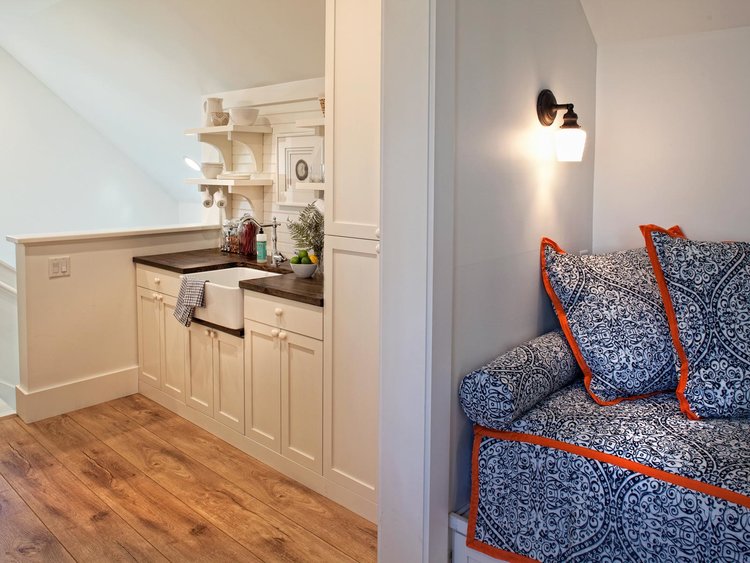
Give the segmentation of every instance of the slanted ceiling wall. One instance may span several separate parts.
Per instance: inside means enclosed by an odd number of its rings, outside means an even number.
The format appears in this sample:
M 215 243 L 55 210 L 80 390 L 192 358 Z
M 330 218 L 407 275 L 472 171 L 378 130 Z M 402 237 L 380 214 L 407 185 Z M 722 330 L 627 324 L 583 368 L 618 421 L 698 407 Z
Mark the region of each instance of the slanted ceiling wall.
M 457 2 L 456 54 L 457 111 L 455 209 L 454 344 L 453 397 L 461 377 L 504 351 L 555 326 L 552 311 L 540 281 L 538 253 L 541 237 L 550 235 L 571 252 L 591 248 L 593 175 L 594 171 L 596 45 L 578 0 L 473 0 Z M 557 163 L 549 147 L 551 130 L 540 127 L 535 108 L 537 94 L 544 88 L 551 88 L 561 102 L 572 102 L 590 138 L 582 163 Z M 453 400 L 451 501 L 455 509 L 468 501 L 471 429 L 457 402 Z
M 183 155 L 200 158 L 199 143 L 182 135 L 185 128 L 201 125 L 200 97 L 204 94 L 323 76 L 324 70 L 324 0 L 158 0 L 134 0 L 111 2 L 96 0 L 26 0 L 0 4 L 0 68 L 3 86 L 0 101 L 5 141 L 0 156 L 0 234 L 40 232 L 174 223 L 183 218 L 189 221 L 200 217 L 198 190 L 182 182 L 190 173 L 183 164 Z M 0 260 L 13 261 L 10 247 L 0 244 Z
M 747 70 L 750 47 L 750 27 L 602 45 L 598 48 L 597 133 L 594 208 L 594 250 L 607 251 L 643 245 L 637 225 L 651 222 L 663 225 L 680 224 L 690 238 L 714 240 L 750 240 L 750 185 L 747 168 L 750 139 L 750 75 Z

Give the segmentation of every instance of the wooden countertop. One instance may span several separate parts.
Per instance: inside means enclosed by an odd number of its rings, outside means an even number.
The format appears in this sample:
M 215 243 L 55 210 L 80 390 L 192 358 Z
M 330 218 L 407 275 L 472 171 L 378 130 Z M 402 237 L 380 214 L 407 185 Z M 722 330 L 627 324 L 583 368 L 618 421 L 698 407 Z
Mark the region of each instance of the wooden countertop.
M 249 267 L 284 274 L 280 276 L 241 281 L 239 286 L 243 289 L 323 307 L 323 276 L 319 274 L 307 279 L 295 277 L 288 261 L 275 268 L 269 260 L 263 263 L 253 261 L 241 255 L 228 253 L 212 248 L 166 254 L 134 257 L 132 262 L 183 274 L 235 267 Z

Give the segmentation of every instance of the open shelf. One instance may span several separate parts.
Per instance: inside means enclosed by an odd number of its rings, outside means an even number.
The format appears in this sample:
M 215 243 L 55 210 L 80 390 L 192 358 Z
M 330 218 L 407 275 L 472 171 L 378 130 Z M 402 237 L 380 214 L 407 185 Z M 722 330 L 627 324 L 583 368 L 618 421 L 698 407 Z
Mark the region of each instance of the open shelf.
M 273 179 L 216 179 L 194 178 L 189 178 L 185 182 L 189 184 L 212 186 L 237 187 L 248 186 L 268 186 L 273 185 Z
M 252 133 L 269 134 L 273 132 L 272 128 L 268 126 L 261 126 L 255 125 L 251 126 L 231 125 L 226 126 L 210 127 L 192 128 L 185 131 L 185 135 L 206 135 L 215 134 L 226 135 L 230 133 Z
M 295 190 L 312 191 L 325 191 L 325 183 L 305 182 L 295 182 Z

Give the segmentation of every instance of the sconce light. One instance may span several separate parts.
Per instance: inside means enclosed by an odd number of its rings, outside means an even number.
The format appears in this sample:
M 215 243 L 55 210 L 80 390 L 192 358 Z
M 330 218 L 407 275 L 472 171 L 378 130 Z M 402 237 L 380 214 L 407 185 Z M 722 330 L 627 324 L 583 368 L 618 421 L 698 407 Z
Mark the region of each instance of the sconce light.
M 573 111 L 574 104 L 570 103 L 566 104 L 558 104 L 554 95 L 550 90 L 546 89 L 540 92 L 537 101 L 537 116 L 542 125 L 549 126 L 554 123 L 558 110 L 567 110 L 563 117 L 563 124 L 555 133 L 555 140 L 557 160 L 564 162 L 581 162 L 586 140 L 586 133 L 577 122 L 578 115 Z

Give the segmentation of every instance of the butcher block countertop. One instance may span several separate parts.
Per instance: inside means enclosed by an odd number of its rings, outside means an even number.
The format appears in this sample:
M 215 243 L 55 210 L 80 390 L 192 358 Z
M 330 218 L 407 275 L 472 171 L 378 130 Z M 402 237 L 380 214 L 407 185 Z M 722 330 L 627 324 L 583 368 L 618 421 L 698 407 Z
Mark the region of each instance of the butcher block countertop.
M 270 259 L 263 263 L 251 260 L 242 255 L 227 253 L 214 248 L 148 256 L 138 256 L 133 258 L 134 263 L 183 274 L 235 267 L 249 267 L 282 274 L 278 276 L 241 281 L 239 286 L 243 289 L 317 306 L 323 306 L 323 276 L 319 273 L 310 278 L 299 278 L 292 272 L 288 262 L 284 262 L 278 267 L 273 266 Z

